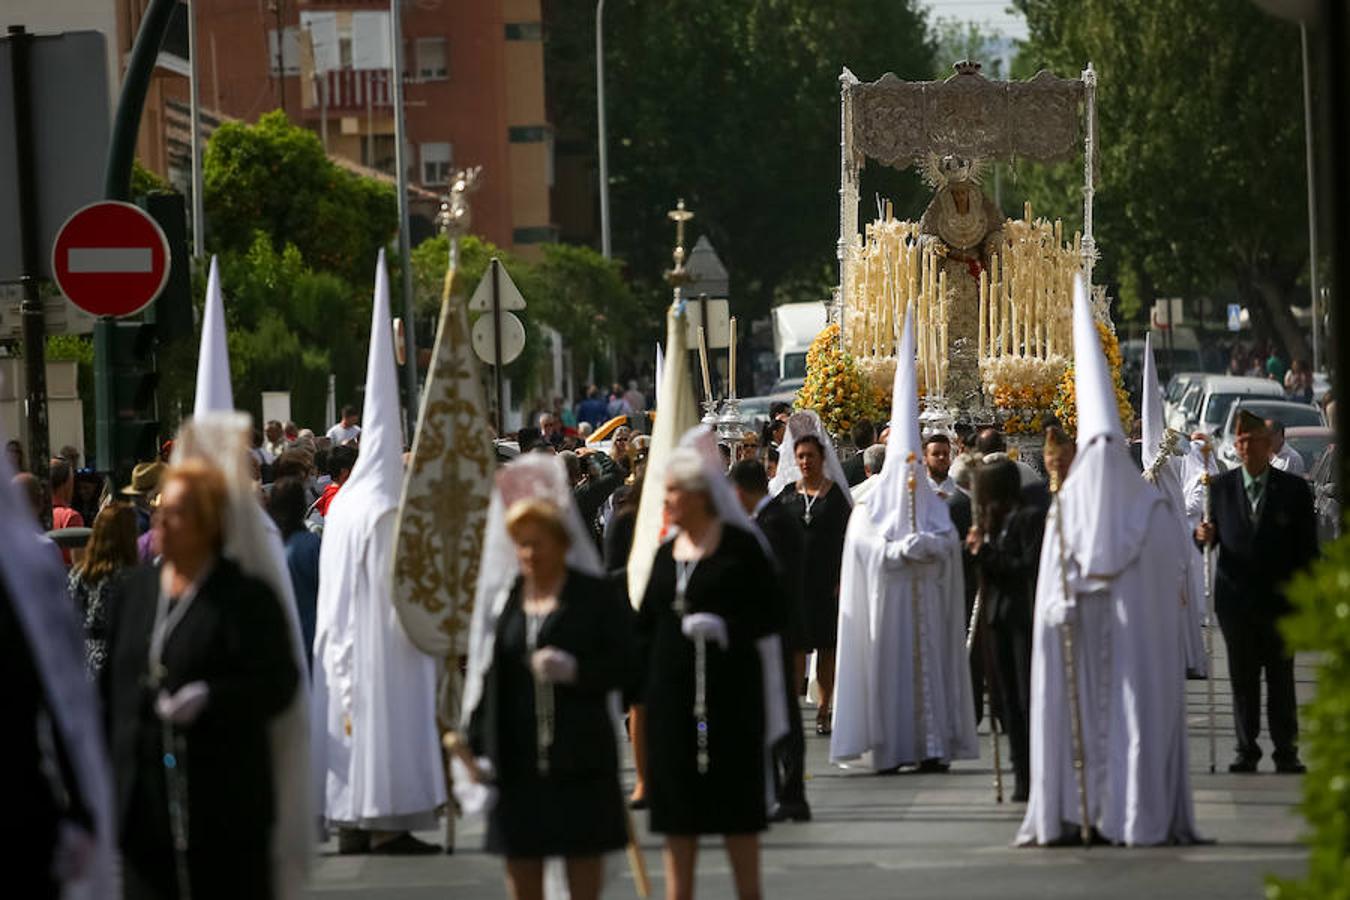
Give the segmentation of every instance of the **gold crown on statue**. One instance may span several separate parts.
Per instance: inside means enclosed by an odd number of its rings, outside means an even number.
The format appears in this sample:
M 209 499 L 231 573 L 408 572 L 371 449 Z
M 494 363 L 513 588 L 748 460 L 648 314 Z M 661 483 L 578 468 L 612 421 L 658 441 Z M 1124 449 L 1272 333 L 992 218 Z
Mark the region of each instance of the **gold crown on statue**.
M 968 158 L 952 154 L 942 155 L 931 151 L 917 162 L 921 177 L 926 184 L 936 190 L 941 190 L 951 184 L 960 183 L 979 184 L 988 168 L 988 161 L 980 158 Z

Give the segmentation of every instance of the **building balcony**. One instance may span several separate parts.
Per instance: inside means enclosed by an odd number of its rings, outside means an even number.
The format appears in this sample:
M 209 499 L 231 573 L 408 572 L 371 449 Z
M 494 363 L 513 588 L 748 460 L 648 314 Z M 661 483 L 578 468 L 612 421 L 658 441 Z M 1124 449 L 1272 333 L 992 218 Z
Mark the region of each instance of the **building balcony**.
M 329 113 L 362 112 L 368 109 L 392 109 L 392 85 L 389 72 L 381 70 L 334 70 L 322 77 L 326 95 L 322 100 Z

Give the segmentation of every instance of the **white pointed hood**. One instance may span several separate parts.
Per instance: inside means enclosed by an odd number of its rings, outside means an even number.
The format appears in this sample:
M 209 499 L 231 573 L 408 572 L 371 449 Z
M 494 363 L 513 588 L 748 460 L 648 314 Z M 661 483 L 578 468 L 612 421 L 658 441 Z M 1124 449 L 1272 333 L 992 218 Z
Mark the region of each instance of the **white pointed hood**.
M 358 458 L 349 478 L 335 497 L 329 515 L 344 507 L 360 503 L 361 516 L 372 521 L 381 514 L 399 505 L 403 478 L 403 446 L 400 405 L 394 351 L 389 285 L 384 253 L 382 249 L 378 257 Z
M 200 344 L 193 415 L 200 415 L 210 412 L 228 412 L 234 409 L 227 338 L 217 257 L 213 256 L 210 264 Z
M 1087 288 L 1083 276 L 1075 277 L 1073 308 L 1075 385 L 1077 406 L 1077 444 L 1080 451 L 1096 437 L 1110 435 L 1123 440 L 1124 436 L 1120 422 L 1114 386 L 1090 306 Z
M 1060 493 L 1067 549 L 1082 576 L 1106 579 L 1115 578 L 1140 555 L 1146 535 L 1151 508 L 1164 498 L 1154 487 L 1142 479 L 1127 453 L 1113 384 L 1088 301 L 1085 283 L 1080 275 L 1074 285 L 1074 360 L 1077 397 L 1078 453 Z
M 1159 448 L 1166 432 L 1164 421 L 1163 396 L 1157 372 L 1150 333 L 1146 335 L 1143 364 L 1142 389 L 1142 459 L 1145 470 L 1149 468 L 1159 452 Z
M 879 532 L 889 541 L 895 541 L 912 532 L 911 519 L 910 475 L 914 476 L 914 521 L 919 532 L 940 532 L 953 530 L 948 508 L 935 494 L 923 468 L 923 448 L 919 425 L 915 345 L 912 307 L 907 311 L 898 353 L 892 400 L 890 425 L 884 466 L 867 501 L 867 508 Z

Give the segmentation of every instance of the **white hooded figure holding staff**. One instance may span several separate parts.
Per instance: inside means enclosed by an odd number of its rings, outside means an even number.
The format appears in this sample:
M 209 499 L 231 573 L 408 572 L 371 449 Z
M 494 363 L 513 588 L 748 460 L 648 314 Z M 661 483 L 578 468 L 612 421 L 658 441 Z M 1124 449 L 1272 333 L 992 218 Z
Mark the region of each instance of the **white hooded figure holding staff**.
M 1029 805 L 1016 839 L 1020 845 L 1049 845 L 1095 839 L 1126 845 L 1188 843 L 1197 840 L 1188 774 L 1184 663 L 1179 643 L 1185 627 L 1180 596 L 1187 590 L 1186 535 L 1157 488 L 1142 480 L 1128 457 L 1113 386 L 1081 276 L 1074 293 L 1074 342 L 1078 453 L 1047 517 L 1035 603 L 1030 722 L 1031 782 Z
M 423 854 L 440 849 L 415 839 L 409 832 L 435 828 L 447 795 L 436 715 L 437 660 L 416 648 L 403 629 L 392 600 L 395 531 L 403 479 L 403 447 L 386 268 L 381 250 L 376 277 L 360 451 L 354 469 L 329 509 L 321 552 L 313 664 L 312 737 L 324 820 L 340 831 L 340 850 L 389 854 Z
M 899 351 L 886 460 L 875 488 L 850 518 L 845 540 L 840 595 L 837 695 L 830 759 L 839 763 L 857 761 L 881 773 L 912 764 L 922 771 L 945 771 L 952 760 L 979 758 L 970 673 L 965 647 L 966 627 L 961 546 L 946 505 L 936 496 L 921 466 L 912 317 L 907 315 Z
M 1157 373 L 1150 335 L 1146 337 L 1144 361 L 1142 401 L 1142 459 L 1146 478 L 1161 491 L 1186 532 L 1193 530 L 1187 517 L 1183 480 L 1188 455 L 1201 456 L 1201 452 L 1193 448 L 1185 436 L 1164 427 L 1163 396 Z M 1184 630 L 1182 643 L 1188 675 L 1204 677 L 1209 670 L 1203 636 L 1204 619 L 1206 614 L 1204 599 L 1204 560 L 1199 552 L 1184 554 L 1187 570 L 1187 591 L 1181 598 L 1186 611 L 1183 617 Z

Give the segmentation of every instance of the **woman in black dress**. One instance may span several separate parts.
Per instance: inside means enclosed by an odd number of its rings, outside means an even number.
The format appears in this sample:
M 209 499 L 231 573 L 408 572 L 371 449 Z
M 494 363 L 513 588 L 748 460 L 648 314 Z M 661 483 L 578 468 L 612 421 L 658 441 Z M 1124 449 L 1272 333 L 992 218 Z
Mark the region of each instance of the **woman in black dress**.
M 1012 461 L 1000 460 L 985 465 L 975 475 L 980 518 L 966 540 L 977 569 L 982 593 L 982 625 L 991 641 L 994 688 L 998 694 L 1000 717 L 1009 738 L 1015 774 L 1014 802 L 1026 802 L 1029 789 L 1029 708 L 1034 602 L 1045 515 L 1041 509 L 1023 503 L 1019 471 Z
M 270 737 L 271 727 L 300 688 L 301 672 L 282 605 L 267 584 L 249 576 L 223 552 L 227 486 L 222 471 L 195 459 L 167 470 L 153 527 L 162 553 L 162 565 L 132 571 L 109 605 L 107 659 L 102 676 L 116 791 L 125 898 L 199 898 L 268 898 L 274 895 L 272 834 L 276 823 L 275 797 L 280 790 Z
M 778 494 L 776 501 L 802 523 L 805 533 L 804 555 L 806 575 L 803 592 L 811 648 L 817 653 L 816 675 L 820 692 L 816 729 L 819 735 L 831 734 L 842 553 L 851 506 L 845 485 L 836 483 L 826 474 L 824 445 L 816 434 L 794 436 L 793 455 L 801 474 L 799 481 L 788 485 Z
M 759 898 L 759 832 L 766 828 L 766 770 L 764 689 L 757 641 L 774 631 L 773 569 L 755 535 L 721 517 L 712 498 L 711 477 L 725 477 L 709 470 L 695 450 L 685 448 L 673 453 L 666 474 L 665 511 L 678 536 L 659 547 L 638 617 L 639 656 L 649 662 L 645 691 L 651 831 L 667 835 L 664 856 L 668 900 L 691 899 L 699 834 L 724 834 L 739 898 Z
M 629 839 L 619 778 L 616 725 L 609 713 L 607 695 L 623 685 L 630 641 L 629 612 L 607 581 L 567 567 L 567 552 L 572 541 L 558 507 L 545 499 L 525 499 L 512 504 L 505 519 L 520 570 L 496 622 L 491 663 L 485 674 L 482 697 L 470 717 L 469 741 L 475 755 L 491 760 L 498 797 L 488 816 L 486 850 L 506 857 L 507 884 L 513 899 L 542 899 L 544 858 L 565 856 L 570 894 L 576 900 L 598 898 L 602 884 L 604 852 L 622 849 Z

